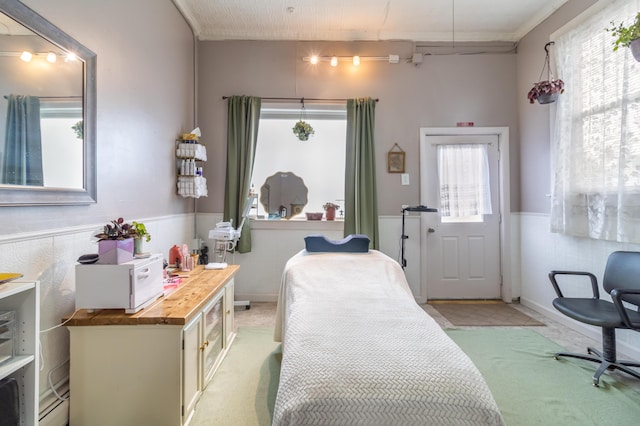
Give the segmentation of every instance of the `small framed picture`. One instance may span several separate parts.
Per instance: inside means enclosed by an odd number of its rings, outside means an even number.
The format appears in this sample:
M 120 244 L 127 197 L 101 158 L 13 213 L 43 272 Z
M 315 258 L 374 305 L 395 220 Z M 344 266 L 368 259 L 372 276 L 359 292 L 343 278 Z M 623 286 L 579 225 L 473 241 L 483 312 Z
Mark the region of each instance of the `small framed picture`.
M 388 151 L 388 173 L 405 173 L 405 151 Z

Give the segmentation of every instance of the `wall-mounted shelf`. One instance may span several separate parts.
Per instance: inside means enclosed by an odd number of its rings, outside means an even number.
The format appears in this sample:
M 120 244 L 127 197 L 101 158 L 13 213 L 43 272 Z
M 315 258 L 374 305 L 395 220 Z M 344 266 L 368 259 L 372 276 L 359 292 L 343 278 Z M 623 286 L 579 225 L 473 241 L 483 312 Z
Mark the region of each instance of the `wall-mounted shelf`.
M 179 196 L 197 198 L 208 195 L 206 178 L 202 177 L 202 167 L 200 164 L 207 161 L 206 147 L 195 140 L 177 140 L 176 153 L 178 169 L 177 189 Z

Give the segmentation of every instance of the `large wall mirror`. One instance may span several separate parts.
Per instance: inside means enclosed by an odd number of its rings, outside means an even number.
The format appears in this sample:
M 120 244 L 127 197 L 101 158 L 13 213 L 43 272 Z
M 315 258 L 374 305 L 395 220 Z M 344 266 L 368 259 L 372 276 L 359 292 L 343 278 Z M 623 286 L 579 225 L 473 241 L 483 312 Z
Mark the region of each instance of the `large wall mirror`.
M 89 204 L 96 202 L 96 55 L 18 0 L 0 0 L 0 206 Z

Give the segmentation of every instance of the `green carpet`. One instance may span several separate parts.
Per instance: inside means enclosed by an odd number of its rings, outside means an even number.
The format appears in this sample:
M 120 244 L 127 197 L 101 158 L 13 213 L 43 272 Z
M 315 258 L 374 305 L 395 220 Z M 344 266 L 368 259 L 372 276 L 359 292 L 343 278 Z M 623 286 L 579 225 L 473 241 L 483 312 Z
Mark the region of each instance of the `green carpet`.
M 640 392 L 615 380 L 615 376 L 602 375 L 599 388 L 592 386 L 592 377 L 595 370 L 593 363 L 579 360 L 555 360 L 553 354 L 562 348 L 534 331 L 525 329 L 460 329 L 446 331 L 449 336 L 468 354 L 485 378 L 503 415 L 507 425 L 521 426 L 530 425 L 621 425 L 638 424 L 640 417 Z
M 602 375 L 599 389 L 590 384 L 595 367 L 590 363 L 578 360 L 554 360 L 553 355 L 560 347 L 534 331 L 526 329 L 497 328 L 447 330 L 447 334 L 470 356 L 485 378 L 492 392 L 508 426 L 547 425 L 613 425 L 636 424 L 640 418 L 640 392 L 615 380 L 615 376 Z M 273 341 L 273 329 L 262 327 L 241 327 L 229 352 L 199 401 L 191 426 L 213 425 L 220 426 L 270 426 L 277 389 L 282 356 L 281 346 Z

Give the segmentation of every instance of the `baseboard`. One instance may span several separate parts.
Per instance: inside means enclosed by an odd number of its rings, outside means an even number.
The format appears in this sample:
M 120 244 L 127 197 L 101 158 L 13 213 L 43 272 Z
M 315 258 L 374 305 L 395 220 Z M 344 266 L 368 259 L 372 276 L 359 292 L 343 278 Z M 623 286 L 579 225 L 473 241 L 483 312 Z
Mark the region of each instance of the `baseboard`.
M 63 401 L 57 400 L 55 404 L 50 405 L 47 409 L 40 413 L 40 417 L 38 426 L 65 426 L 69 424 L 69 399 Z M 62 395 L 64 399 L 69 397 L 69 392 L 67 392 Z
M 235 293 L 235 300 L 239 300 L 253 302 L 277 302 L 278 298 L 278 294 L 268 294 L 258 293 L 254 294 L 250 293 Z

